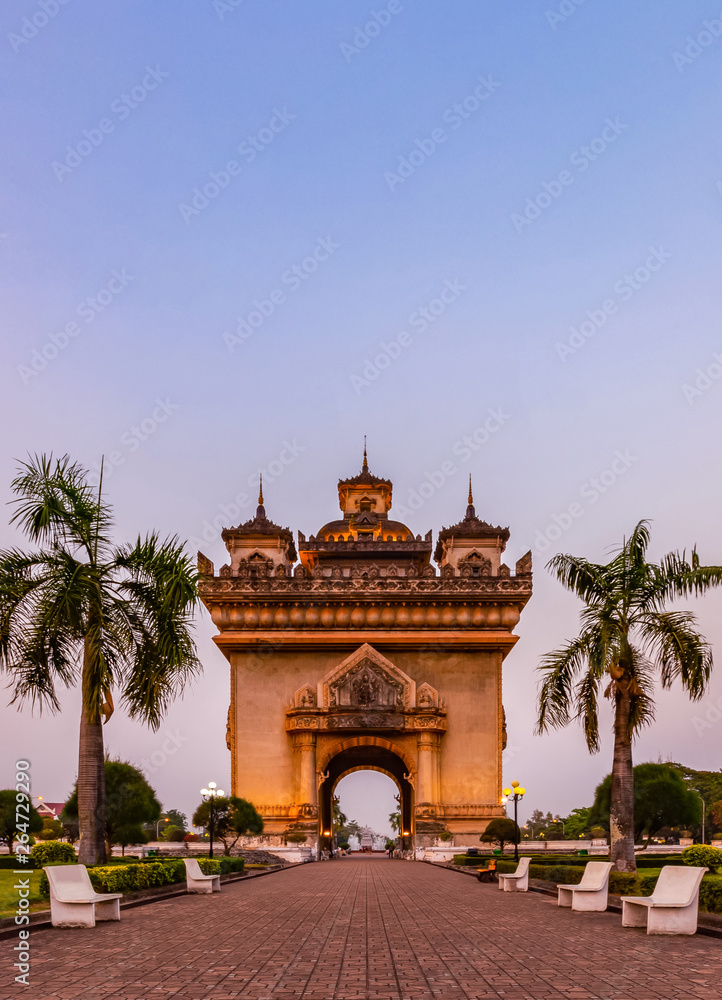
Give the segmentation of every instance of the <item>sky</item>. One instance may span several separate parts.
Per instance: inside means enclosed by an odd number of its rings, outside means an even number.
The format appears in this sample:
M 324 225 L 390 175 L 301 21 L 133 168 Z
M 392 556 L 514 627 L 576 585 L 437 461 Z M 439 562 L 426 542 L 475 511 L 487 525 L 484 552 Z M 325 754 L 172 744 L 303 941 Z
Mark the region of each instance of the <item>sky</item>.
M 422 2 L 194 0 L 93 4 L 88 0 L 6 0 L 1 9 L 0 310 L 2 321 L 0 492 L 5 503 L 17 462 L 31 452 L 69 453 L 95 474 L 103 454 L 119 541 L 152 529 L 177 534 L 221 565 L 225 558 L 219 528 L 251 517 L 260 469 L 269 517 L 309 534 L 336 515 L 336 480 L 359 471 L 364 433 L 373 473 L 394 480 L 394 515 L 422 534 L 463 517 L 470 472 L 479 516 L 510 528 L 508 564 L 532 548 L 536 581 L 503 676 L 509 735 L 503 774 L 528 788 L 522 809 L 561 812 L 589 803 L 612 762 L 608 721 L 601 753 L 589 757 L 578 729 L 534 736 L 539 657 L 575 634 L 580 606 L 543 568 L 558 550 L 602 561 L 642 517 L 652 520 L 651 558 L 697 543 L 702 562 L 721 564 L 720 507 L 722 135 L 718 97 L 722 67 L 722 12 L 704 0 L 559 0 Z M 207 781 L 230 782 L 224 738 L 229 679 L 209 616 L 200 612 L 196 632 L 205 672 L 154 733 L 117 712 L 104 732 L 110 752 L 143 766 L 165 806 L 192 812 Z M 33 792 L 58 802 L 70 791 L 77 771 L 78 693 L 69 690 L 56 717 L 3 707 L 1 784 L 10 785 L 17 754 L 32 761 Z M 722 671 L 718 668 L 705 699 L 692 705 L 678 689 L 658 695 L 656 721 L 636 742 L 636 760 L 673 759 L 698 768 L 721 768 Z M 341 789 L 344 812 L 384 833 L 392 799 L 370 772 Z M 722 640 L 722 593 L 691 603 L 715 651 Z M 0 546 L 23 544 L 7 510 L 0 522 Z

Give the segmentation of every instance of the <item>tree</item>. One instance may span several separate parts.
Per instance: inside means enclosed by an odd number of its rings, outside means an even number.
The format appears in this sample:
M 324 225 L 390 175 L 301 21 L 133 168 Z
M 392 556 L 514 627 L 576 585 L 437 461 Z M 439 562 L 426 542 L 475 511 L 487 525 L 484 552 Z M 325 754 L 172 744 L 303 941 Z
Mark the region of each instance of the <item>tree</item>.
M 671 598 L 698 595 L 722 581 L 722 566 L 701 567 L 695 548 L 688 562 L 685 552 L 670 552 L 657 565 L 646 561 L 649 538 L 648 522 L 641 521 L 609 564 L 596 564 L 568 554 L 557 554 L 548 564 L 562 584 L 587 603 L 581 615 L 582 630 L 576 638 L 544 657 L 540 669 L 545 674 L 539 696 L 538 732 L 565 726 L 574 718 L 580 718 L 590 753 L 600 749 L 598 716 L 602 682 L 607 677 L 604 693 L 614 706 L 614 748 L 610 812 L 611 858 L 617 870 L 636 872 L 634 853 L 634 809 L 632 742 L 641 727 L 651 722 L 654 714 L 653 691 L 655 673 L 667 689 L 678 679 L 692 700 L 699 700 L 707 688 L 713 664 L 711 649 L 699 632 L 694 614 L 664 610 Z
M 263 831 L 263 819 L 249 801 L 231 795 L 230 797 L 216 797 L 214 804 L 214 833 L 224 845 L 224 854 L 228 856 L 240 837 L 250 834 L 259 836 Z M 195 811 L 192 822 L 194 826 L 208 828 L 210 824 L 210 802 L 203 802 Z
M 187 819 L 186 815 L 175 809 L 171 809 L 161 813 L 161 820 L 169 819 L 169 825 L 177 827 L 185 832 L 188 828 Z
M 557 840 L 561 840 L 566 839 L 566 822 L 560 817 L 553 818 L 546 831 L 546 835 L 548 839 Z
M 638 842 L 646 831 L 648 839 L 664 827 L 685 827 L 699 823 L 701 815 L 701 804 L 697 795 L 687 787 L 677 770 L 668 765 L 655 763 L 644 763 L 633 767 L 634 807 L 634 839 Z M 597 787 L 591 813 L 593 821 L 605 826 L 609 824 L 613 777 L 610 773 Z
M 527 826 L 531 829 L 533 838 L 542 837 L 546 835 L 548 829 L 554 821 L 551 811 L 544 814 L 540 809 L 535 809 L 532 813 L 528 822 Z
M 105 860 L 105 811 L 103 718 L 107 722 L 113 713 L 113 692 L 119 693 L 129 714 L 157 729 L 171 700 L 200 668 L 191 636 L 191 615 L 197 600 L 196 574 L 176 537 L 161 541 L 154 532 L 132 545 L 114 546 L 111 541 L 112 513 L 99 488 L 96 495 L 89 485 L 87 471 L 66 456 L 54 462 L 52 457 L 40 456 L 23 463 L 12 485 L 16 508 L 12 519 L 40 549 L 29 554 L 16 549 L 0 552 L 0 666 L 13 676 L 15 702 L 28 701 L 56 712 L 60 708 L 57 687 L 81 683 L 82 699 L 78 767 L 79 862 L 92 865 Z
M 722 828 L 722 800 L 714 803 L 710 811 L 710 817 L 715 828 L 717 829 Z
M 64 832 L 63 824 L 60 820 L 52 819 L 45 816 L 42 820 L 42 829 L 37 832 L 37 839 L 42 840 L 58 840 L 63 836 Z
M 516 823 L 512 819 L 499 817 L 490 821 L 485 830 L 480 837 L 480 841 L 486 843 L 497 843 L 503 854 L 505 843 L 518 843 L 519 837 L 519 829 Z
M 401 833 L 401 811 L 394 811 L 389 816 L 389 822 L 392 828 L 397 834 Z
M 362 829 L 359 823 L 354 820 L 347 820 L 342 827 L 336 830 L 337 843 L 341 846 L 341 844 L 347 844 L 351 836 L 355 836 L 360 840 Z
M 178 843 L 183 841 L 185 836 L 185 831 L 179 827 L 174 825 L 168 825 L 161 833 L 161 840 L 168 842 L 173 842 Z
M 145 825 L 144 830 L 150 840 L 154 840 L 158 837 L 162 840 L 167 840 L 171 839 L 168 832 L 174 829 L 179 829 L 185 834 L 188 829 L 187 819 L 186 815 L 178 810 L 171 809 L 161 812 L 159 819 L 159 826 L 157 827 L 155 823 Z
M 24 801 L 23 805 L 28 807 L 30 814 L 26 814 L 24 808 L 16 815 L 17 798 L 18 794 L 14 789 L 0 790 L 0 842 L 7 844 L 10 855 L 13 853 L 13 845 L 19 834 L 29 837 L 35 833 L 39 833 L 43 828 L 43 819 L 32 804 L 28 801 Z M 27 824 L 27 829 L 22 828 Z M 18 817 L 21 817 L 18 824 Z
M 148 839 L 142 824 L 153 823 L 160 817 L 160 805 L 152 788 L 141 771 L 128 762 L 106 759 L 104 766 L 104 778 L 106 797 L 105 829 L 104 833 L 106 852 L 110 857 L 113 845 L 122 845 L 124 854 L 125 847 L 132 844 L 146 843 Z M 61 816 L 62 821 L 77 819 L 79 811 L 78 800 L 79 783 L 77 782 Z
M 707 810 L 710 814 L 716 802 L 722 800 L 722 771 L 703 771 L 695 770 L 674 762 L 668 761 L 668 765 L 680 773 L 689 787 L 693 789 L 704 799 Z
M 590 820 L 591 808 L 588 807 L 584 808 L 575 808 L 571 812 L 564 820 L 564 825 L 566 837 L 570 839 L 577 839 L 587 834 L 590 830 Z
M 344 828 L 348 821 L 347 816 L 342 811 L 340 805 L 340 798 L 334 795 L 332 803 L 333 823 L 334 831 L 338 831 Z

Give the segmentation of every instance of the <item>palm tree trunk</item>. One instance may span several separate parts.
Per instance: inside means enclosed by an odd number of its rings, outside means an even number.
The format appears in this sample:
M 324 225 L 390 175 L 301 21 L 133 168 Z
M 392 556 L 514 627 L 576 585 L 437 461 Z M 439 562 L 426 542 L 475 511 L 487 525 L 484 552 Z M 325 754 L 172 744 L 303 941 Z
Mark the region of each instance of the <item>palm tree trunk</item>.
M 78 782 L 79 863 L 89 865 L 102 864 L 107 860 L 105 834 L 105 783 L 103 735 L 99 704 L 93 704 L 89 694 L 91 664 L 87 641 L 84 653 L 82 682 L 83 696 L 79 745 Z
M 610 819 L 611 849 L 610 858 L 616 871 L 635 873 L 637 869 L 634 852 L 634 792 L 631 735 L 629 722 L 630 716 L 630 696 L 628 688 L 617 687 L 615 702 L 614 743 Z

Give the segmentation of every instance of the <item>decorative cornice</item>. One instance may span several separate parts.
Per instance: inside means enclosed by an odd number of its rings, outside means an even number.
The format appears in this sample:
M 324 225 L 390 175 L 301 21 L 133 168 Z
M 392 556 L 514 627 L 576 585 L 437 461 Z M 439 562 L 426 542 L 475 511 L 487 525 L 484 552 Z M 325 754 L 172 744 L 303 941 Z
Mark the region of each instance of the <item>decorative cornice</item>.
M 258 631 L 262 633 L 307 630 L 324 631 L 330 629 L 361 632 L 365 630 L 424 630 L 445 631 L 489 629 L 496 630 L 512 630 L 518 622 L 521 610 L 529 596 L 529 591 L 516 590 L 504 595 L 506 599 L 485 602 L 432 600 L 423 602 L 325 602 L 321 600 L 297 601 L 290 604 L 283 601 L 223 600 L 222 595 L 204 593 L 204 599 L 216 626 L 222 631 Z
M 232 576 L 224 573 L 216 577 L 202 576 L 198 584 L 202 599 L 216 600 L 227 594 L 229 599 L 260 597 L 284 600 L 317 599 L 322 596 L 338 596 L 341 600 L 379 597 L 431 596 L 436 598 L 465 596 L 482 600 L 489 595 L 532 595 L 532 574 L 512 576 L 508 572 L 495 576 L 472 577 L 469 567 L 464 567 L 459 575 L 445 573 L 440 576 L 433 574 L 420 576 L 380 575 L 374 566 L 365 577 L 359 573 L 349 577 L 297 574 L 291 577 L 278 574 L 273 577 L 265 574 Z

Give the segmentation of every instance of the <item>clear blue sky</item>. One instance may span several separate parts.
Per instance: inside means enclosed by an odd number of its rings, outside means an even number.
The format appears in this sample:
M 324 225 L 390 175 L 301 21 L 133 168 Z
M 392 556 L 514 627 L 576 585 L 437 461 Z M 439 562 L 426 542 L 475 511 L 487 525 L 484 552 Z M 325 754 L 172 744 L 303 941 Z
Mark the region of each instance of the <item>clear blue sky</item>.
M 479 514 L 511 528 L 510 562 L 535 547 L 536 593 L 519 626 L 522 639 L 507 662 L 505 696 L 511 738 L 505 775 L 527 785 L 529 807 L 564 811 L 587 802 L 610 763 L 610 747 L 589 759 L 575 730 L 540 739 L 532 735 L 538 657 L 574 633 L 578 609 L 542 568 L 553 551 L 569 550 L 600 559 L 641 516 L 654 519 L 653 555 L 697 542 L 704 562 L 721 562 L 719 432 L 722 391 L 721 287 L 722 157 L 719 116 L 722 39 L 704 31 L 720 5 L 696 0 L 545 2 L 364 3 L 183 0 L 59 3 L 7 0 L 0 13 L 2 108 L 0 254 L 3 343 L 0 488 L 6 498 L 16 459 L 31 451 L 67 452 L 91 466 L 104 454 L 113 469 L 107 483 L 122 538 L 152 526 L 198 541 L 218 566 L 224 558 L 213 520 L 238 522 L 233 506 L 263 467 L 269 516 L 308 534 L 335 515 L 335 479 L 358 471 L 362 436 L 367 433 L 372 469 L 395 482 L 395 501 L 415 531 L 437 530 L 464 514 L 466 475 L 473 472 Z M 224 737 L 228 679 L 206 616 L 198 628 L 206 674 L 163 727 L 185 741 L 151 776 L 165 804 L 190 810 L 207 780 L 229 781 Z M 62 799 L 74 780 L 77 696 L 68 694 L 64 716 L 47 722 L 6 710 L 5 740 L 34 760 L 35 793 Z M 692 707 L 677 694 L 660 696 L 657 722 L 637 744 L 638 760 L 672 756 L 696 767 L 719 767 L 720 727 L 698 731 L 694 721 L 722 699 L 719 670 L 706 703 Z M 111 752 L 146 761 L 164 740 L 117 715 L 106 732 Z M 413 494 L 447 460 L 456 469 L 415 512 Z M 699 603 L 701 625 L 719 645 L 720 594 Z M 346 811 L 380 828 L 386 812 L 354 793 Z M 14 530 L 0 524 L 0 545 L 19 542 Z

